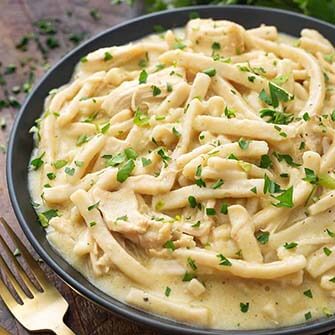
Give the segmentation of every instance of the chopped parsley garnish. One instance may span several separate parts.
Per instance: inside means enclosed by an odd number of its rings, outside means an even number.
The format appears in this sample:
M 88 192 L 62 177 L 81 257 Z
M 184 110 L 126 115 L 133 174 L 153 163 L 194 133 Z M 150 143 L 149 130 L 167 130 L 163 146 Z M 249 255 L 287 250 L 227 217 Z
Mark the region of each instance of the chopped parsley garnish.
M 269 240 L 270 233 L 265 231 L 257 235 L 257 237 L 256 237 L 258 242 L 263 245 L 267 244 Z
M 122 183 L 126 180 L 127 180 L 131 173 L 135 167 L 135 164 L 133 160 L 131 159 L 130 159 L 121 167 L 119 169 L 117 173 L 117 181 Z
M 306 121 L 310 120 L 310 116 L 306 111 L 303 115 L 303 120 Z
M 214 68 L 210 68 L 206 69 L 202 72 L 208 75 L 210 77 L 214 77 L 216 74 L 216 69 Z
M 327 228 L 326 230 L 327 234 L 331 237 L 335 237 L 335 233 Z
M 124 151 L 125 155 L 127 158 L 128 159 L 133 159 L 135 160 L 138 156 L 137 152 L 133 149 L 130 146 L 128 149 L 127 147 Z
M 135 110 L 134 124 L 140 127 L 145 127 L 149 126 L 150 122 L 150 117 L 147 115 L 141 112 L 141 111 L 138 107 L 136 111 Z
M 195 180 L 195 184 L 201 188 L 202 187 L 206 187 L 206 183 L 205 182 L 202 178 L 199 178 Z
M 54 217 L 55 217 L 59 216 L 58 212 L 59 211 L 54 209 L 50 209 L 44 212 L 38 213 L 38 217 L 41 224 L 44 228 L 48 227 L 49 223 L 50 220 Z
M 286 154 L 282 154 L 275 152 L 272 154 L 277 158 L 279 162 L 284 161 L 289 165 L 293 167 L 298 167 L 302 165 L 293 161 L 293 159 L 290 155 Z
M 197 206 L 197 202 L 195 197 L 193 196 L 189 196 L 188 199 L 189 204 L 191 208 L 196 208 Z
M 304 176 L 303 180 L 308 182 L 312 184 L 317 184 L 318 182 L 318 178 L 313 170 L 312 170 L 308 168 L 304 168 L 305 174 L 305 178 Z
M 91 205 L 87 208 L 89 212 L 90 211 L 94 209 L 97 209 L 100 203 L 100 201 L 97 202 Z
M 318 177 L 318 185 L 322 186 L 329 189 L 335 189 L 335 178 L 334 178 L 327 174 L 320 174 Z
M 202 173 L 202 166 L 200 165 L 198 165 L 196 169 L 195 175 L 198 177 L 200 177 Z
M 165 296 L 168 297 L 170 296 L 171 292 L 171 288 L 167 286 L 165 290 Z
M 307 297 L 312 299 L 313 297 L 312 291 L 309 289 L 303 292 L 303 294 Z
M 292 186 L 286 190 L 278 196 L 274 197 L 274 198 L 280 202 L 277 203 L 271 203 L 276 207 L 283 207 L 292 208 L 293 206 L 293 186 Z
M 212 216 L 216 215 L 216 211 L 215 208 L 206 208 L 206 215 L 208 216 Z
M 281 190 L 280 186 L 273 181 L 265 174 L 264 177 L 264 183 L 263 192 L 264 194 L 269 193 L 277 193 L 281 191 Z
M 38 170 L 44 163 L 43 159 L 42 159 L 45 154 L 45 152 L 42 153 L 42 154 L 35 158 L 30 162 L 30 164 L 33 168 L 34 170 Z
M 289 243 L 287 242 L 283 245 L 284 247 L 284 248 L 288 250 L 296 248 L 298 245 L 298 243 L 294 242 Z
M 54 180 L 56 178 L 56 174 L 51 172 L 52 173 L 47 173 L 47 176 L 49 180 Z
M 72 176 L 73 176 L 75 172 L 75 168 L 66 167 L 65 170 L 64 170 L 67 175 Z
M 96 224 L 96 222 L 95 221 L 91 221 L 89 224 L 90 227 L 94 227 Z
M 289 77 L 289 75 L 287 74 L 283 74 L 278 76 L 272 80 L 275 84 L 280 86 L 284 84 L 288 81 Z
M 226 257 L 221 254 L 217 254 L 216 257 L 219 258 L 219 265 L 224 266 L 232 266 L 232 264 Z
M 64 167 L 66 165 L 67 165 L 68 162 L 65 160 L 58 160 L 54 162 L 53 165 L 56 169 L 60 169 Z
M 100 131 L 102 134 L 106 134 L 110 127 L 110 123 L 109 122 L 107 123 L 100 128 Z
M 153 95 L 153 96 L 157 96 L 161 94 L 161 89 L 158 87 L 154 85 L 151 86 L 151 87 Z
M 146 70 L 143 69 L 140 74 L 139 77 L 139 84 L 145 84 L 147 82 L 148 74 L 146 71 Z
M 224 112 L 225 116 L 229 119 L 236 117 L 236 111 L 233 109 L 231 109 L 226 106 Z
M 263 168 L 267 169 L 272 167 L 272 162 L 270 158 L 270 156 L 265 154 L 261 156 L 260 164 L 259 164 L 261 168 Z
M 238 158 L 232 153 L 226 158 L 234 160 L 238 160 Z
M 333 251 L 328 248 L 329 247 L 325 247 L 324 246 L 323 251 L 326 256 L 329 256 L 332 252 Z
M 249 302 L 245 303 L 242 303 L 241 301 L 240 306 L 240 311 L 243 313 L 247 313 L 249 309 Z
M 285 90 L 280 87 L 277 85 L 271 82 L 269 82 L 269 88 L 270 96 L 266 93 L 264 89 L 260 92 L 259 97 L 263 102 L 276 108 L 279 106 L 279 102 L 281 101 L 283 102 L 287 102 L 293 99 L 294 97 Z
M 171 240 L 169 240 L 165 242 L 164 247 L 165 248 L 170 250 L 173 251 L 176 249 L 174 242 Z
M 191 225 L 192 228 L 199 228 L 201 223 L 200 219 L 199 221 L 198 221 L 194 224 Z
M 224 214 L 224 215 L 228 214 L 228 204 L 224 202 L 223 202 L 220 209 L 220 213 Z
M 77 138 L 76 145 L 79 146 L 80 146 L 85 143 L 89 141 L 89 137 L 86 135 L 81 135 Z
M 145 167 L 151 164 L 153 162 L 151 160 L 144 157 L 141 158 L 142 166 Z
M 127 215 L 123 215 L 123 216 L 118 217 L 114 220 L 118 221 L 120 220 L 123 221 L 128 221 L 128 216 Z
M 286 125 L 292 122 L 294 118 L 295 117 L 291 114 L 274 110 L 272 109 L 266 108 L 259 111 L 261 118 L 267 118 L 266 121 L 268 123 L 278 124 L 282 125 Z
M 105 52 L 104 55 L 104 60 L 105 62 L 113 59 L 113 57 L 109 52 Z
M 250 142 L 242 138 L 240 138 L 238 142 L 239 146 L 242 150 L 247 150 L 249 146 L 249 144 Z
M 192 273 L 186 271 L 183 277 L 182 281 L 184 282 L 188 282 L 192 280 L 194 277 L 195 279 L 195 275 L 196 274 Z
M 167 162 L 171 160 L 171 157 L 168 156 L 163 148 L 160 148 L 157 152 L 157 153 L 161 158 L 163 162 L 165 167 L 169 164 Z
M 256 194 L 257 194 L 257 188 L 255 185 L 254 187 L 250 189 L 250 191 Z
M 211 185 L 212 189 L 217 189 L 221 187 L 224 183 L 225 182 L 221 179 L 219 179 L 213 184 Z
M 180 137 L 181 135 L 181 134 L 174 126 L 172 129 L 173 134 L 177 137 Z
M 304 314 L 305 319 L 306 321 L 311 319 L 312 317 L 312 316 L 311 312 L 308 312 Z
M 197 266 L 194 260 L 190 257 L 188 257 L 187 260 L 187 262 L 190 267 L 193 271 L 197 270 Z
M 335 276 L 331 278 L 328 280 L 333 283 L 335 283 Z
M 221 47 L 220 43 L 216 42 L 213 42 L 212 47 L 211 45 L 212 49 L 212 50 L 216 51 L 221 49 Z

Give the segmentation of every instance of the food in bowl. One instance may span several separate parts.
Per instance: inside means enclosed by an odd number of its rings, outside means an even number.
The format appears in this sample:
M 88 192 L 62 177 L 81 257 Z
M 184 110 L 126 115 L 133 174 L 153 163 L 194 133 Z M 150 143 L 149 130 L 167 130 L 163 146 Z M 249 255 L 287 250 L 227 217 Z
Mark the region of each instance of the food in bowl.
M 334 313 L 335 287 L 335 213 L 334 143 L 335 101 L 335 55 L 333 45 L 315 30 L 304 29 L 299 40 L 279 34 L 275 26 L 263 26 L 247 30 L 234 22 L 194 18 L 184 28 L 154 34 L 127 45 L 96 50 L 81 59 L 69 84 L 51 91 L 46 100 L 44 113 L 33 128 L 36 142 L 29 169 L 29 185 L 34 206 L 51 244 L 64 258 L 103 291 L 136 307 L 177 321 L 210 328 L 245 329 L 268 328 L 300 323 Z

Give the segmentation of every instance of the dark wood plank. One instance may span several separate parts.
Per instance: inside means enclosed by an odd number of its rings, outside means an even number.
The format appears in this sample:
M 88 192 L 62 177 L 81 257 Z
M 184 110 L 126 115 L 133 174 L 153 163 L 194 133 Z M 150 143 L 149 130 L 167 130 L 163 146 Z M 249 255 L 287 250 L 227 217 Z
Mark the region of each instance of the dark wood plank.
M 45 0 L 41 1 L 31 0 L 1 0 L 0 5 L 0 60 L 2 64 L 0 68 L 0 74 L 4 72 L 6 67 L 10 64 L 16 64 L 16 72 L 10 75 L 5 75 L 6 84 L 0 87 L 0 100 L 13 96 L 22 103 L 27 93 L 20 93 L 16 95 L 11 91 L 13 86 L 20 86 L 27 81 L 32 66 L 36 80 L 44 73 L 45 68 L 58 60 L 75 45 L 69 38 L 73 32 L 86 38 L 138 14 L 140 7 L 130 8 L 123 6 L 112 6 L 108 0 L 92 0 L 88 1 L 80 0 Z M 77 334 L 88 335 L 112 335 L 116 334 L 133 335 L 158 335 L 158 332 L 139 326 L 115 316 L 81 297 L 65 285 L 46 265 L 41 264 L 48 277 L 60 291 L 70 304 L 69 310 L 65 318 L 66 322 Z M 37 36 L 37 41 L 31 40 L 28 46 L 28 51 L 23 52 L 15 48 L 22 36 L 39 31 L 35 23 L 42 19 L 50 19 L 54 22 L 58 32 L 54 35 L 60 46 L 51 50 L 44 45 L 48 36 Z M 15 231 L 33 254 L 38 258 L 25 238 L 15 219 L 8 196 L 5 177 L 5 154 L 0 152 L 0 192 L 1 214 L 6 218 Z M 12 316 L 0 299 L 0 324 L 14 335 L 24 335 L 29 334 Z M 6 144 L 12 123 L 18 110 L 14 108 L 2 108 L 0 112 L 0 122 L 3 117 L 6 122 L 6 128 L 0 130 L 0 144 Z M 96 9 L 100 19 L 94 19 L 90 13 L 91 9 Z M 21 67 L 20 62 L 27 62 L 27 65 Z

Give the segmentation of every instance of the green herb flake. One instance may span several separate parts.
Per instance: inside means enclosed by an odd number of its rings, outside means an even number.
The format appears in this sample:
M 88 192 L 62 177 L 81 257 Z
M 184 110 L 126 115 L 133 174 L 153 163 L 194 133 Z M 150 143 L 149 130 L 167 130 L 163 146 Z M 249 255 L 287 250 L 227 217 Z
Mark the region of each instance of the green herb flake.
M 245 303 L 242 303 L 241 301 L 240 306 L 240 311 L 243 313 L 247 313 L 249 309 L 249 302 Z
M 221 213 L 225 215 L 228 214 L 228 205 L 227 203 L 223 203 L 221 204 L 220 213 Z
M 224 183 L 223 179 L 219 179 L 213 184 L 211 185 L 212 189 L 217 189 L 221 187 Z
M 151 164 L 152 163 L 151 159 L 148 159 L 144 157 L 141 158 L 142 166 L 145 167 Z
M 35 158 L 30 162 L 30 164 L 33 168 L 34 170 L 38 170 L 44 163 L 43 159 L 42 158 L 44 157 L 45 153 L 44 151 L 42 154 Z
M 90 223 L 89 221 L 89 226 L 92 227 L 94 227 L 97 223 L 95 221 L 91 221 Z
M 197 202 L 195 197 L 191 195 L 188 197 L 188 201 L 191 208 L 196 208 L 197 206 Z
M 224 115 L 229 119 L 237 117 L 236 116 L 236 111 L 234 109 L 230 109 L 226 106 L 224 111 Z
M 139 78 L 139 84 L 145 84 L 147 82 L 148 74 L 146 71 L 146 70 L 143 69 L 140 73 Z
M 60 169 L 64 167 L 66 165 L 67 165 L 68 162 L 65 160 L 58 160 L 54 162 L 53 165 L 56 169 Z
M 171 240 L 167 240 L 169 241 L 166 241 L 164 245 L 163 246 L 163 247 L 172 251 L 174 251 L 176 248 L 174 242 Z
M 224 266 L 232 266 L 232 264 L 226 257 L 221 254 L 217 254 L 216 257 L 219 258 L 219 265 Z
M 289 242 L 291 243 L 286 242 L 283 246 L 284 246 L 284 248 L 288 250 L 296 248 L 298 245 L 298 243 L 294 242 Z
M 75 172 L 75 168 L 66 167 L 65 170 L 64 170 L 67 175 L 72 176 L 73 176 Z
M 323 251 L 326 256 L 330 256 L 331 252 L 332 254 L 332 249 L 331 251 L 328 247 L 324 247 L 323 250 Z
M 89 210 L 87 211 L 92 211 L 94 209 L 98 209 L 100 202 L 100 201 L 97 202 L 91 205 L 87 208 Z
M 242 150 L 247 150 L 249 146 L 249 144 L 250 142 L 242 138 L 240 138 L 238 142 L 239 146 Z
M 258 242 L 263 245 L 267 244 L 269 240 L 270 233 L 265 231 L 257 235 L 257 237 L 256 237 Z
M 216 74 L 216 69 L 214 68 L 210 68 L 206 69 L 202 72 L 208 75 L 210 77 L 214 77 Z
M 311 312 L 308 312 L 304 314 L 305 320 L 307 321 L 311 319 L 312 317 L 312 316 Z
M 186 271 L 182 279 L 183 282 L 188 282 L 192 280 L 194 277 L 195 279 L 195 274 L 193 273 L 189 273 L 191 272 Z
M 312 299 L 313 297 L 312 291 L 309 289 L 303 292 L 303 294 L 307 297 Z
M 52 173 L 47 173 L 47 178 L 50 180 L 54 180 L 56 178 L 56 174 L 51 172 Z
M 281 207 L 292 208 L 294 204 L 293 203 L 293 186 L 292 186 L 286 190 L 281 194 L 279 196 L 273 197 L 280 202 L 273 204 L 276 207 Z
M 161 89 L 158 87 L 154 85 L 152 85 L 151 88 L 153 96 L 157 96 L 161 94 Z
M 117 173 L 117 181 L 122 183 L 126 180 L 127 180 L 131 173 L 135 167 L 135 164 L 133 160 L 131 159 L 129 160 L 128 160 L 124 166 L 120 167 Z
M 38 212 L 38 217 L 41 224 L 44 228 L 48 227 L 49 223 L 49 221 L 54 217 L 59 217 L 58 210 L 54 209 L 49 209 L 49 210 L 39 213 Z
M 139 126 L 140 127 L 146 127 L 150 125 L 150 117 L 147 115 L 141 112 L 142 111 L 138 108 L 135 113 L 134 121 L 133 121 L 135 125 Z
M 80 135 L 77 139 L 76 144 L 78 146 L 84 145 L 83 144 L 88 142 L 89 141 L 89 137 L 88 136 L 83 134 L 84 135 Z
M 215 208 L 206 208 L 206 215 L 208 216 L 212 216 L 216 215 L 216 211 Z
M 195 260 L 194 260 L 190 257 L 188 257 L 187 260 L 187 262 L 190 267 L 193 271 L 196 271 L 197 270 L 197 266 L 195 262 Z
M 195 223 L 190 226 L 193 228 L 199 228 L 201 224 L 201 221 L 200 220 Z
M 303 115 L 303 120 L 306 121 L 306 122 L 310 120 L 310 116 L 306 111 Z
M 165 296 L 168 297 L 170 296 L 171 292 L 171 288 L 167 286 L 165 290 Z
M 261 158 L 259 166 L 262 168 L 267 169 L 272 167 L 272 162 L 270 158 L 270 156 L 265 154 L 266 155 L 262 155 Z

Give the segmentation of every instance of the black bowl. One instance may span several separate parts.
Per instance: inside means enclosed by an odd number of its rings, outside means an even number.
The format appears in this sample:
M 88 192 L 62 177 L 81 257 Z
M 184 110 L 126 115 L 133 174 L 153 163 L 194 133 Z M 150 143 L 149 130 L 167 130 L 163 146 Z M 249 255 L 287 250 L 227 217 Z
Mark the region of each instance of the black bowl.
M 201 6 L 191 8 L 166 11 L 137 18 L 112 28 L 91 39 L 68 54 L 49 71 L 36 86 L 23 106 L 14 124 L 10 139 L 7 160 L 7 178 L 10 197 L 17 218 L 28 239 L 41 257 L 69 286 L 90 300 L 119 315 L 161 330 L 170 334 L 311 334 L 315 334 L 335 328 L 335 317 L 324 318 L 294 326 L 274 329 L 247 331 L 230 331 L 196 328 L 189 325 L 182 324 L 143 312 L 129 306 L 107 295 L 93 285 L 58 255 L 48 243 L 43 228 L 37 224 L 37 218 L 31 203 L 27 183 L 27 169 L 33 147 L 33 140 L 28 131 L 42 112 L 44 100 L 50 90 L 67 83 L 70 79 L 76 64 L 84 55 L 96 49 L 113 45 L 120 45 L 142 37 L 153 32 L 153 25 L 161 25 L 167 28 L 185 25 L 191 13 L 196 11 L 201 17 L 211 17 L 215 19 L 228 19 L 239 23 L 248 28 L 255 27 L 263 23 L 277 26 L 280 31 L 286 33 L 297 36 L 304 27 L 317 29 L 335 45 L 335 26 L 301 15 L 280 10 L 243 6 Z

